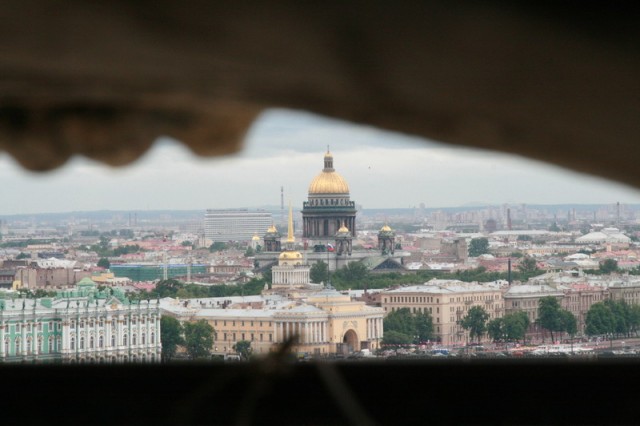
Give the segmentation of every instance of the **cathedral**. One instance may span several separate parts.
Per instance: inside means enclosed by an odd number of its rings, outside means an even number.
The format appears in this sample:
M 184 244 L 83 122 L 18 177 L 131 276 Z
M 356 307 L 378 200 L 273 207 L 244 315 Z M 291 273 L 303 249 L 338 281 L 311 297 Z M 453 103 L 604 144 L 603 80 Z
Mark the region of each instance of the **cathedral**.
M 311 182 L 308 191 L 308 200 L 303 202 L 302 217 L 302 253 L 295 250 L 295 240 L 293 236 L 293 228 L 290 211 L 286 247 L 283 251 L 280 242 L 281 237 L 276 228 L 272 225 L 264 236 L 264 250 L 256 255 L 256 261 L 260 268 L 273 267 L 275 288 L 297 287 L 303 279 L 302 264 L 309 265 L 322 261 L 328 264 L 329 270 L 334 271 L 354 261 L 364 261 L 373 270 L 381 269 L 379 265 L 394 265 L 394 269 L 403 269 L 402 257 L 408 255 L 404 252 L 395 253 L 395 234 L 391 228 L 386 225 L 379 231 L 379 252 L 365 250 L 353 251 L 353 240 L 356 236 L 356 203 L 350 199 L 349 183 L 334 169 L 334 157 L 328 148 L 324 156 L 324 168 Z
M 308 193 L 308 201 L 304 202 L 302 211 L 303 223 L 303 238 L 308 239 L 310 245 L 331 243 L 340 229 L 345 228 L 349 230 L 352 236 L 356 234 L 356 211 L 355 202 L 350 200 L 349 186 L 346 181 L 333 167 L 333 156 L 328 149 L 324 156 L 324 169 L 310 182 Z

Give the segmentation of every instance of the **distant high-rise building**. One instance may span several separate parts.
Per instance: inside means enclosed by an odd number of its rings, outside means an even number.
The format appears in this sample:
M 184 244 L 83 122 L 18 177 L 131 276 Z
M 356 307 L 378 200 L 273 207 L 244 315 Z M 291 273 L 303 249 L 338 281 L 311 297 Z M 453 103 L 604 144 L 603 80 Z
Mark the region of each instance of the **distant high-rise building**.
M 247 209 L 210 209 L 206 211 L 204 222 L 204 228 L 205 238 L 215 242 L 240 241 L 250 241 L 255 234 L 263 234 L 266 230 L 272 226 L 273 220 L 271 213 L 262 210 L 254 211 L 250 211 Z

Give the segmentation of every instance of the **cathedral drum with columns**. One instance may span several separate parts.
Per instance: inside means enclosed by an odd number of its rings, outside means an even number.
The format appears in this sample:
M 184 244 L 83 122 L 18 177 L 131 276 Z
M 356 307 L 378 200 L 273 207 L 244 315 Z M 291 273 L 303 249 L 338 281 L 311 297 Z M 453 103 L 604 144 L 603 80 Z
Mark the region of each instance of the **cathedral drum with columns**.
M 309 240 L 311 244 L 325 244 L 333 241 L 340 228 L 345 227 L 350 231 L 352 236 L 356 236 L 356 211 L 355 202 L 350 200 L 349 187 L 345 179 L 334 170 L 333 163 L 333 156 L 328 149 L 324 157 L 324 167 L 321 173 L 315 177 L 309 186 L 308 201 L 304 202 L 302 211 L 303 223 L 303 237 Z

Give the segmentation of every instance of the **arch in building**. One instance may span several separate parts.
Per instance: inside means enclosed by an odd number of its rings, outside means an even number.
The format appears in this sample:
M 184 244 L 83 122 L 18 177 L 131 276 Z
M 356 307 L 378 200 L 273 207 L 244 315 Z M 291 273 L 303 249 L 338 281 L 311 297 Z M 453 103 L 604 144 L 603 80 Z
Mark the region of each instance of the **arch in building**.
M 342 340 L 343 346 L 343 350 L 348 353 L 360 350 L 359 344 L 359 340 L 357 334 L 354 329 L 350 329 L 345 332 Z

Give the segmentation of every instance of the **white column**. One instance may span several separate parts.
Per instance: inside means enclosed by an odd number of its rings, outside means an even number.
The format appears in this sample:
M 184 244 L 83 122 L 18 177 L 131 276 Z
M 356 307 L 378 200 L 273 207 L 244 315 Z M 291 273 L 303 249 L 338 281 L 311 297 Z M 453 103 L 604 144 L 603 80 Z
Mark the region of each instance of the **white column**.
M 0 326 L 0 357 L 6 357 L 5 350 L 4 336 L 5 332 L 5 323 L 3 320 Z
M 21 323 L 21 349 L 22 355 L 26 355 L 27 353 L 27 328 L 26 324 L 28 324 L 23 320 Z
M 112 329 L 111 322 L 112 317 L 105 315 L 105 321 L 104 336 L 105 340 L 104 343 L 105 349 L 110 348 L 111 342 Z
M 123 328 L 124 328 L 123 323 L 124 319 L 122 315 L 118 314 L 116 317 L 116 349 L 120 348 L 122 346 Z

